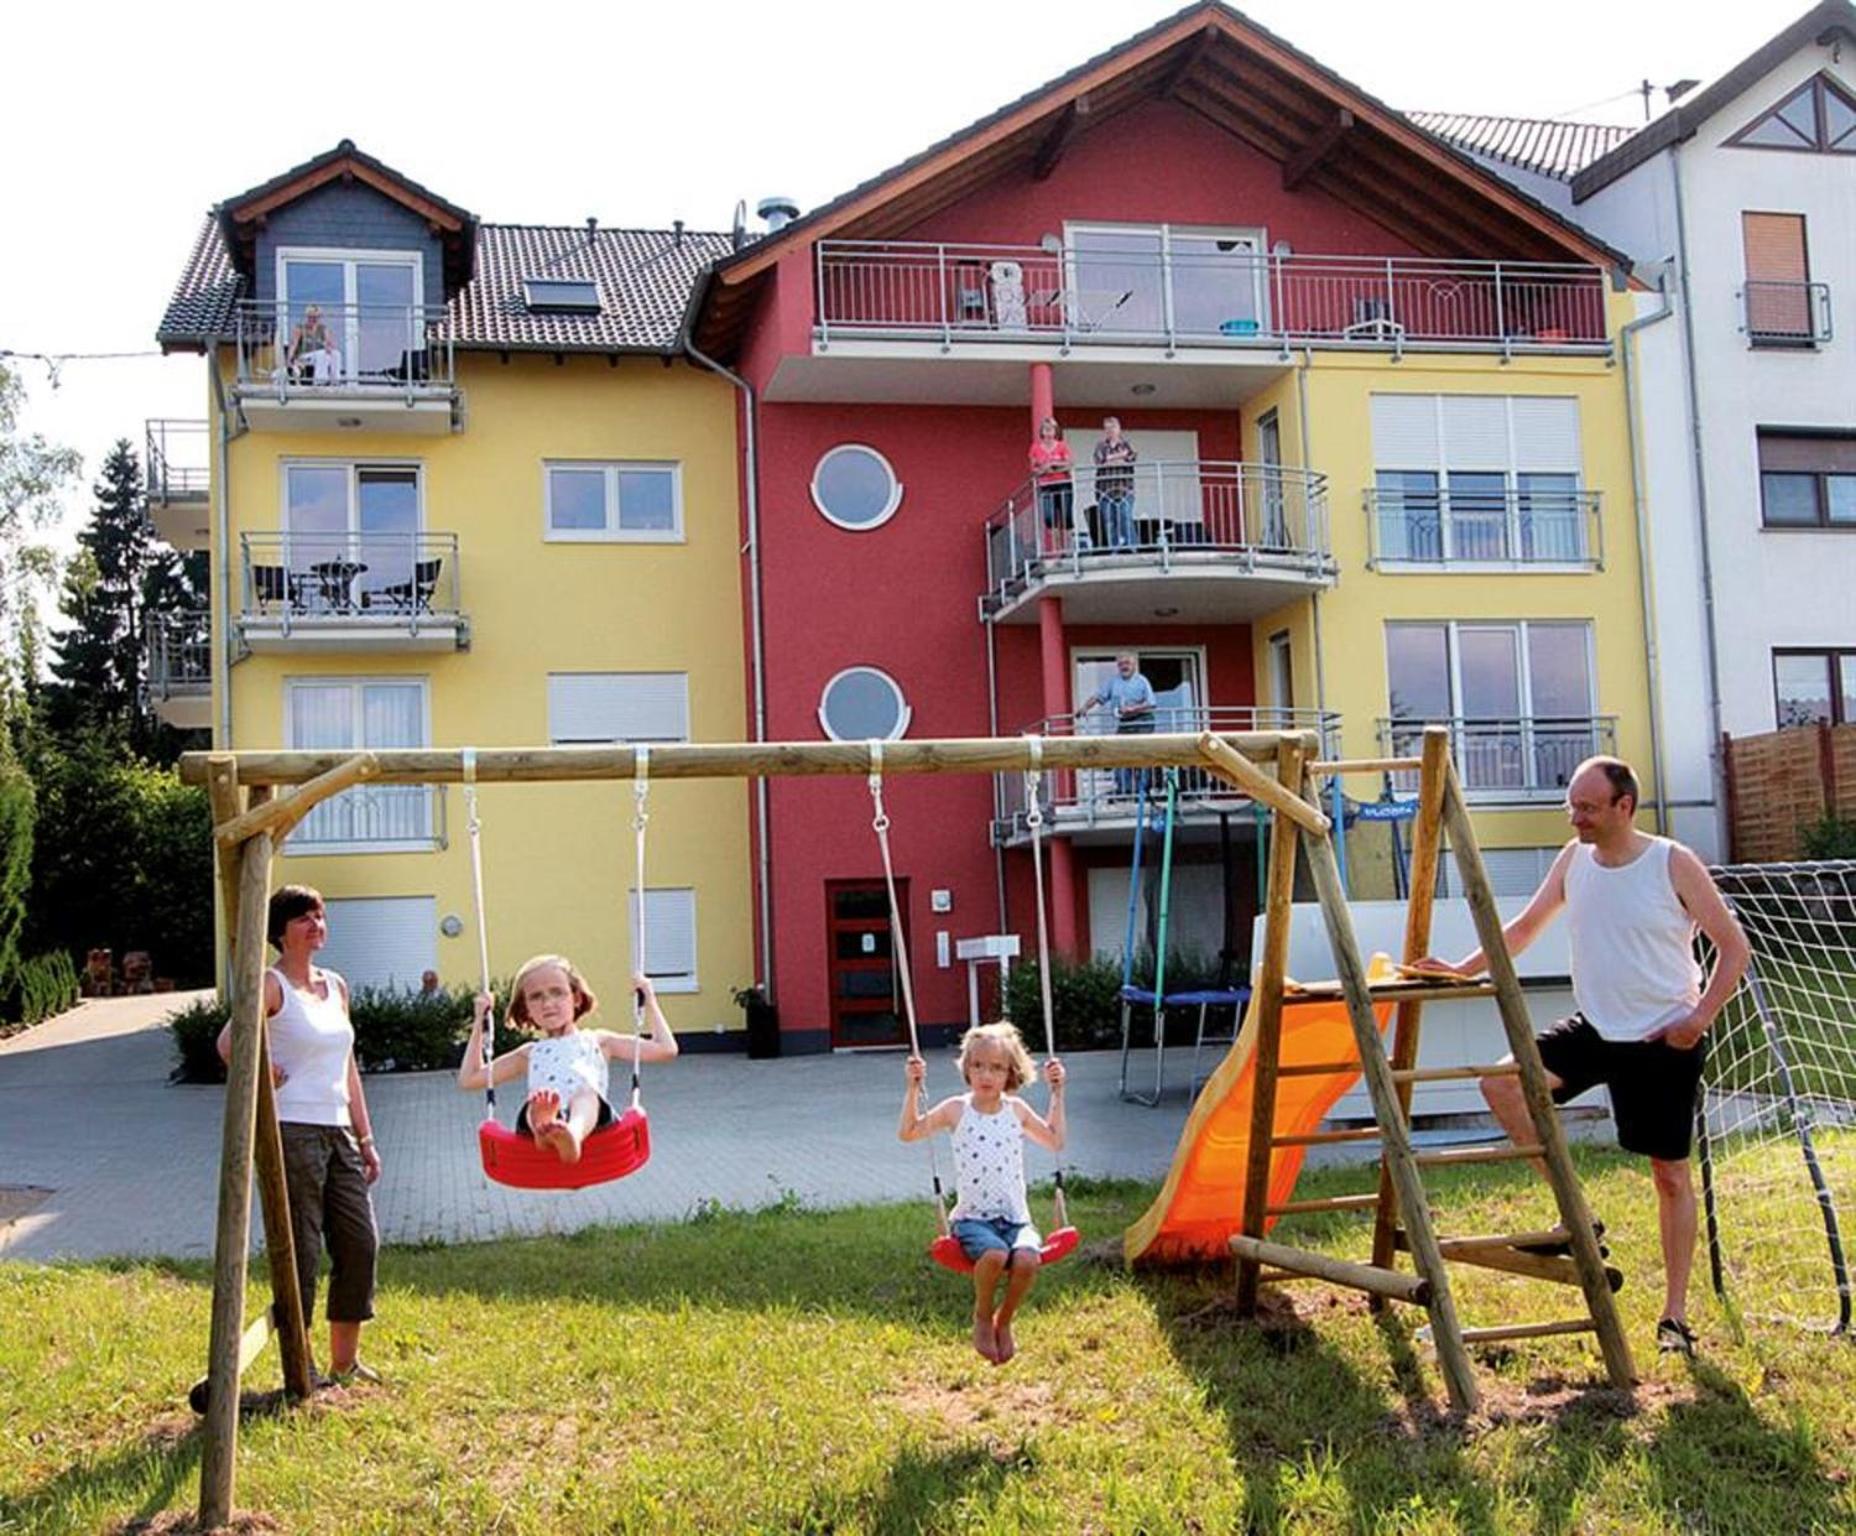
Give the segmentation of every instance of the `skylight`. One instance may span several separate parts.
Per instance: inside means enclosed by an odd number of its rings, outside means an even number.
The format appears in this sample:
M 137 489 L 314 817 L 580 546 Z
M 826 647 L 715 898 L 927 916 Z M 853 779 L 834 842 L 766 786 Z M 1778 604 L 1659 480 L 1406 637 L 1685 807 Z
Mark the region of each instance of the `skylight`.
M 540 278 L 526 278 L 524 284 L 527 307 L 531 313 L 600 314 L 602 305 L 597 283 L 590 279 Z

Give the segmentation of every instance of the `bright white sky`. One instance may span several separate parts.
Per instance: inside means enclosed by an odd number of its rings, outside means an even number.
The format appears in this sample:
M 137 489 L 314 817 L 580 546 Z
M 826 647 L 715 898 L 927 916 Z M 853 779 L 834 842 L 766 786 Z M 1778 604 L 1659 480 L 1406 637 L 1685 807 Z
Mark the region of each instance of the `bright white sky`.
M 1001 0 L 982 6 L 911 0 L 731 0 L 662 5 L 533 3 L 495 8 L 326 0 L 315 8 L 170 0 L 135 6 L 73 0 L 16 11 L 0 103 L 0 141 L 8 144 L 0 254 L 0 348 L 42 352 L 152 350 L 152 334 L 205 210 L 346 138 L 489 222 L 579 223 L 592 214 L 608 225 L 727 229 L 737 200 L 784 192 L 809 209 L 1179 9 L 1167 0 Z M 1713 78 L 1804 11 L 1804 0 L 1709 5 L 1687 0 L 1557 0 L 1550 5 L 1483 0 L 1252 0 L 1240 10 L 1392 106 L 1641 123 L 1637 83 Z M 116 436 L 141 444 L 143 418 L 205 414 L 204 366 L 186 357 L 64 364 L 55 392 L 41 364 L 15 363 L 30 390 L 29 425 L 83 452 L 86 485 L 70 497 L 62 544 L 89 506 L 88 482 Z

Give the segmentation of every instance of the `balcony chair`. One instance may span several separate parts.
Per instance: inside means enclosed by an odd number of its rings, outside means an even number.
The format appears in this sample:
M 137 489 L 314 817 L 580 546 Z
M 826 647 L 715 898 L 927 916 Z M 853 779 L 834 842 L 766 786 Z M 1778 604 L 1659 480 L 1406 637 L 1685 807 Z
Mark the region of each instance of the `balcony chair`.
M 274 604 L 287 610 L 300 607 L 296 579 L 283 565 L 255 564 L 250 567 L 253 596 L 261 613 L 268 613 Z
M 405 582 L 391 584 L 370 591 L 365 595 L 367 606 L 380 603 L 396 612 L 411 614 L 430 614 L 433 597 L 442 566 L 442 556 L 414 561 L 412 578 Z

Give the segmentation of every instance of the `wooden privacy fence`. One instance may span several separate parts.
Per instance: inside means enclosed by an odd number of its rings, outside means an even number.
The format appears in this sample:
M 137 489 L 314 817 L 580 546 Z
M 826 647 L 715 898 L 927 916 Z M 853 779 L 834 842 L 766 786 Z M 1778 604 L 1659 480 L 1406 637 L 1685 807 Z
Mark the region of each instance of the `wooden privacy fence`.
M 1723 734 L 1722 755 L 1729 828 L 1730 862 L 1789 862 L 1803 857 L 1802 830 L 1829 815 L 1856 821 L 1856 724 L 1832 725 L 1822 723 L 1738 738 Z

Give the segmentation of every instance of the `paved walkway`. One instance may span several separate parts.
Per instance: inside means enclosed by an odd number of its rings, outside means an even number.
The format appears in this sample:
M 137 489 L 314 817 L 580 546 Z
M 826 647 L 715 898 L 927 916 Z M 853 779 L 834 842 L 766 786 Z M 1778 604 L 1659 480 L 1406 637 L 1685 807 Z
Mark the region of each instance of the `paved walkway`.
M 653 1155 L 644 1170 L 623 1180 L 577 1193 L 531 1194 L 489 1185 L 480 1173 L 474 1133 L 482 1098 L 459 1093 L 446 1072 L 369 1076 L 366 1089 L 385 1169 L 374 1196 L 383 1237 L 391 1242 L 484 1240 L 619 1222 L 683 1219 L 705 1201 L 750 1208 L 775 1202 L 790 1191 L 807 1205 L 824 1207 L 926 1196 L 929 1154 L 893 1135 L 903 1085 L 899 1054 L 873 1053 L 750 1061 L 739 1055 L 685 1055 L 672 1067 L 645 1071 L 645 1103 L 652 1117 Z M 163 1019 L 185 995 L 93 1001 L 0 1045 L 0 1257 L 42 1259 L 123 1255 L 210 1256 L 224 1090 L 168 1083 L 173 1057 Z M 1071 1141 L 1064 1165 L 1071 1174 L 1157 1178 L 1165 1172 L 1185 1117 L 1189 1051 L 1168 1059 L 1175 1088 L 1157 1110 L 1119 1103 L 1114 1052 L 1071 1057 Z M 958 1086 L 950 1051 L 931 1058 L 930 1087 L 943 1094 Z M 1034 1178 L 1051 1166 L 1034 1147 L 1028 1159 Z

